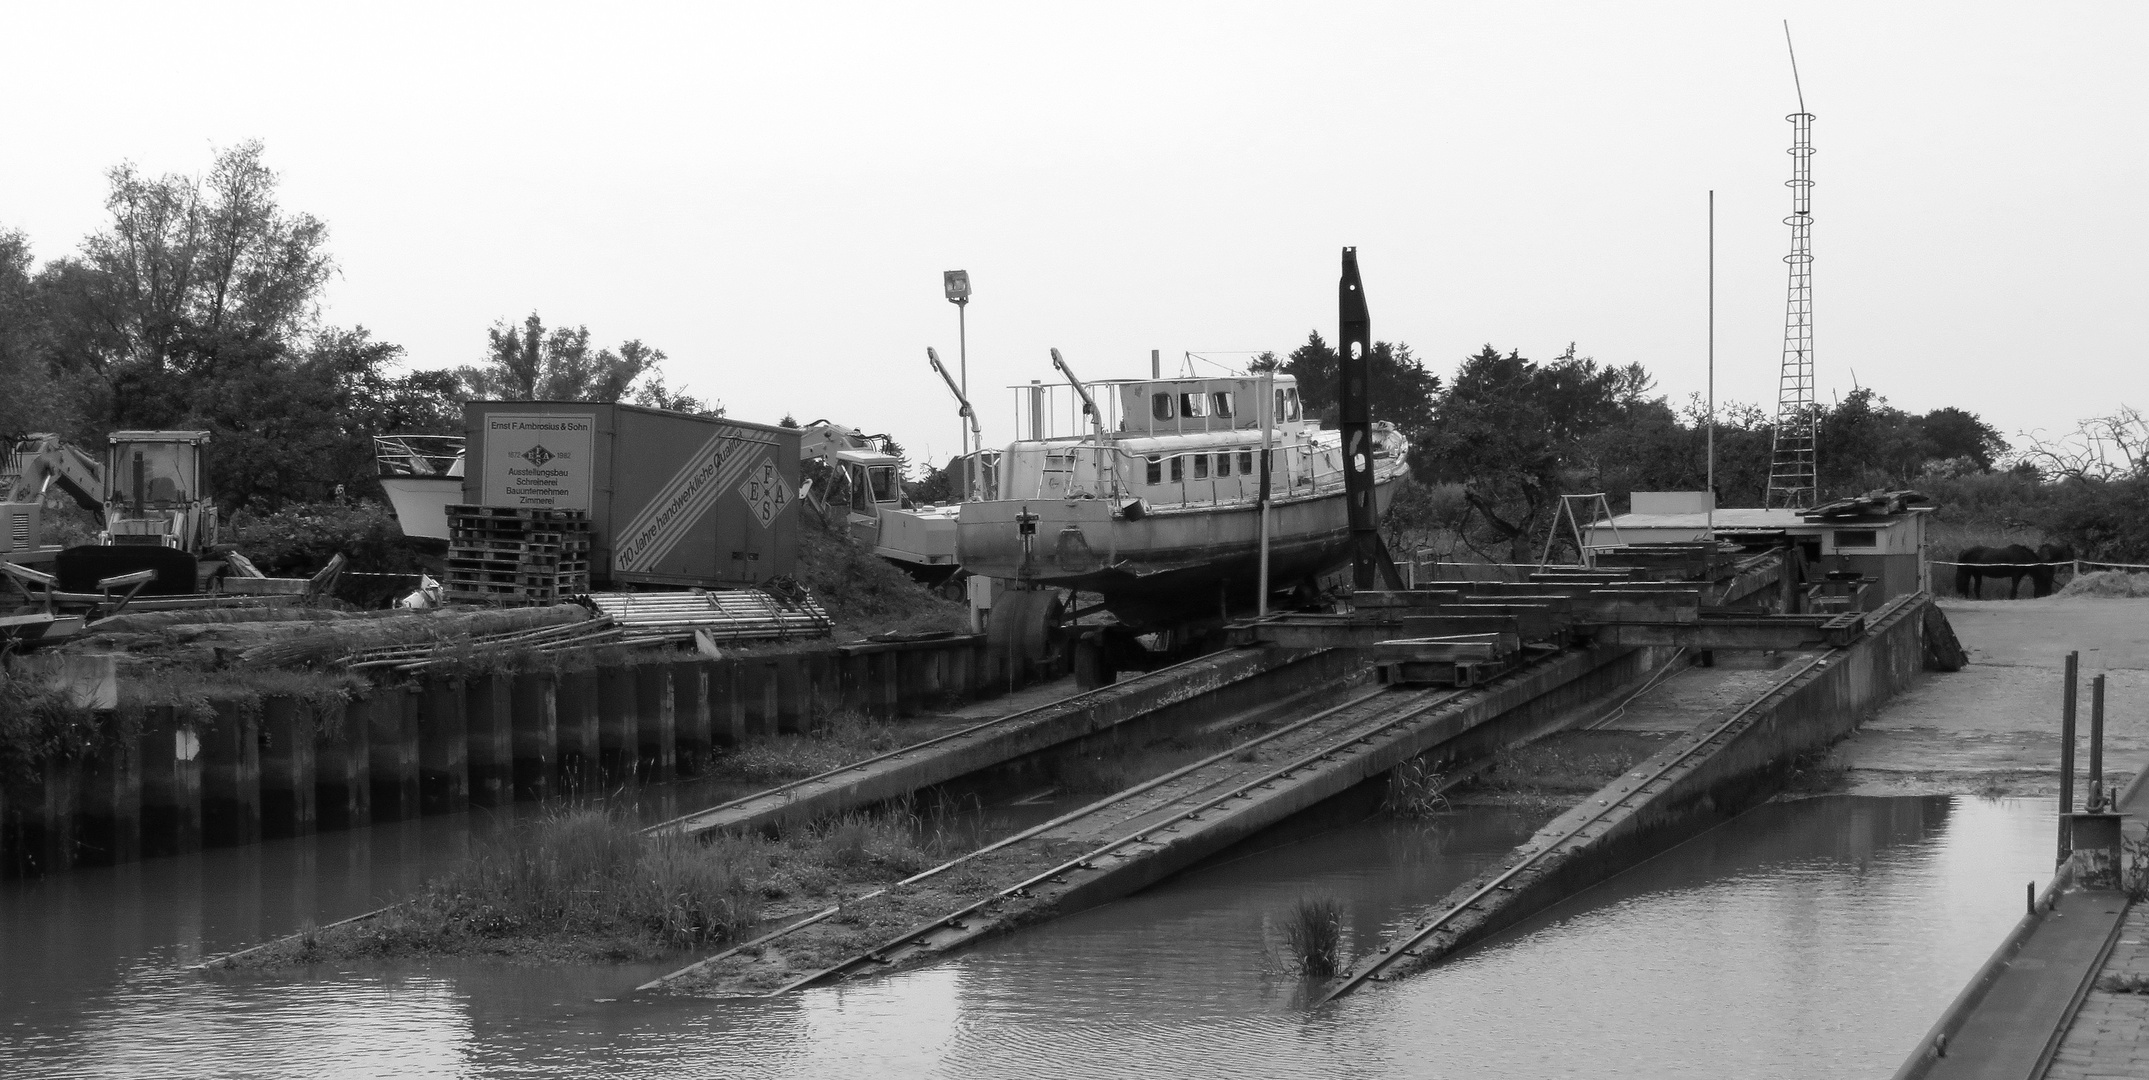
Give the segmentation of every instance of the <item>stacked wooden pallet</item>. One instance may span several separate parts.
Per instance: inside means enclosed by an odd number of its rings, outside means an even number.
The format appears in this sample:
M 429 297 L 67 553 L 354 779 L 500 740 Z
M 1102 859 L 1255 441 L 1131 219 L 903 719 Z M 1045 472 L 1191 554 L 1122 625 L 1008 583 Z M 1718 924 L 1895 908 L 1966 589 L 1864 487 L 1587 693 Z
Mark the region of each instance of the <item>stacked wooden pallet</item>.
M 586 511 L 531 508 L 452 505 L 448 509 L 450 540 L 446 570 L 445 595 L 452 602 L 517 605 L 548 604 L 589 592 L 590 524 Z

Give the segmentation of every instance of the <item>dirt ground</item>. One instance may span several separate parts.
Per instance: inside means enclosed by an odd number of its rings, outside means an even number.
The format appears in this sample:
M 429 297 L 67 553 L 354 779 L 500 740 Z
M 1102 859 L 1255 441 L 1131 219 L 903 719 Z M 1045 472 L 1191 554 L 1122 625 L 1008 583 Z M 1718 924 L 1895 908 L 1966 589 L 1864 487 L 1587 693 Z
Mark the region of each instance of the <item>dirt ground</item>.
M 2149 764 L 2149 599 L 2054 597 L 2018 601 L 1947 599 L 1940 601 L 1971 661 L 1960 673 L 1927 673 L 1917 686 L 1890 703 L 1832 752 L 1826 765 L 1848 770 L 1834 790 L 1873 795 L 1969 793 L 1999 796 L 2057 795 L 2064 655 L 2080 651 L 2078 776 L 2086 774 L 2091 678 L 2107 675 L 2105 783 L 2123 788 L 2137 770 Z

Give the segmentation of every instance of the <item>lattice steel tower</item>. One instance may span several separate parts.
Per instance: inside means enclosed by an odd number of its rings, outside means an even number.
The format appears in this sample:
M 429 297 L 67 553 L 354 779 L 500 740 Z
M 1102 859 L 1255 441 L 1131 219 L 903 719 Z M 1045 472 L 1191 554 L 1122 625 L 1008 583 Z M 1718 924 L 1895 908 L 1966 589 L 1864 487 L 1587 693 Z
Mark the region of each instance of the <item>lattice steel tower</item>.
M 1792 229 L 1791 251 L 1785 258 L 1788 269 L 1787 305 L 1778 402 L 1773 437 L 1772 465 L 1764 505 L 1768 507 L 1809 508 L 1817 498 L 1817 410 L 1813 353 L 1813 308 L 1810 241 L 1811 219 L 1810 206 L 1813 115 L 1805 111 L 1800 87 L 1800 111 L 1786 117 L 1793 125 L 1792 178 L 1786 183 L 1792 193 L 1792 213 L 1784 220 Z M 1795 86 L 1797 81 L 1794 53 L 1792 59 Z

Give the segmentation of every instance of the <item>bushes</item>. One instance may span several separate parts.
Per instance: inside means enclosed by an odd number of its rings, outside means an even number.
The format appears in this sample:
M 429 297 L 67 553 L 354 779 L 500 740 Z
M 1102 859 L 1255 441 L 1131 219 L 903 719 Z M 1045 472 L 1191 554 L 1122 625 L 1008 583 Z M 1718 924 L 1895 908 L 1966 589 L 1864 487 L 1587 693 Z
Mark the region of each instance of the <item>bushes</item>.
M 405 537 L 384 505 L 366 499 L 354 504 L 323 503 L 294 505 L 273 513 L 259 514 L 243 511 L 233 517 L 223 538 L 270 576 L 308 576 L 322 568 L 339 551 L 349 558 L 348 569 L 355 572 L 390 573 L 441 572 L 440 564 Z

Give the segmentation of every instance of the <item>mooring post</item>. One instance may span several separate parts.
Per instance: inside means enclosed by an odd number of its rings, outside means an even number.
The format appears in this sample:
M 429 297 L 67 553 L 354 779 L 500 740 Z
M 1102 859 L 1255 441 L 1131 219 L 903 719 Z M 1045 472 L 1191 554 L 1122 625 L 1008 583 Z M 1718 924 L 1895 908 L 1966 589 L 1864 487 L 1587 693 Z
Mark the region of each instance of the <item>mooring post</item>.
M 558 754 L 558 678 L 549 672 L 523 672 L 512 677 L 512 776 L 513 796 L 518 799 L 540 801 L 552 794 Z
M 671 664 L 675 726 L 676 765 L 682 775 L 696 775 L 705 768 L 711 742 L 710 662 L 697 659 L 688 661 L 676 661 Z
M 421 811 L 426 814 L 456 813 L 469 809 L 469 786 L 468 725 L 463 680 L 450 678 L 428 682 L 419 693 L 419 787 Z
M 602 790 L 599 768 L 600 726 L 597 674 L 593 670 L 564 673 L 560 678 L 557 701 L 558 789 L 572 796 L 591 796 Z
M 2071 652 L 2065 657 L 2064 674 L 2064 693 L 2062 705 L 2062 737 L 2059 803 L 2058 863 L 2064 864 L 2071 851 L 2071 815 L 2074 811 L 2073 785 L 2075 760 L 2078 652 Z
M 608 787 L 628 783 L 633 779 L 640 741 L 635 669 L 614 667 L 597 672 L 599 719 L 598 759 L 602 781 Z
M 2092 695 L 2090 725 L 2087 810 L 2091 812 L 2104 811 L 2103 771 L 2102 762 L 2106 674 L 2100 673 L 2092 681 Z
M 142 780 L 141 794 L 143 846 L 146 855 L 164 855 L 191 852 L 200 849 L 202 832 L 202 786 L 199 737 L 192 724 L 182 720 L 175 706 L 158 705 L 147 708 L 137 742 Z
M 315 809 L 317 829 L 347 829 L 365 827 L 371 823 L 369 714 L 362 703 L 329 696 L 319 707 L 315 747 Z
M 255 702 L 228 700 L 213 701 L 215 719 L 202 735 L 203 783 L 202 789 L 205 842 L 212 845 L 252 844 L 262 839 L 260 730 Z
M 140 857 L 142 786 L 138 747 L 132 741 L 116 740 L 102 746 L 83 762 L 81 773 L 84 786 L 79 798 L 80 818 L 77 828 L 80 855 L 86 862 L 113 863 L 132 861 Z
M 468 785 L 471 805 L 484 807 L 502 806 L 513 801 L 513 676 L 496 674 L 474 676 L 468 681 L 465 701 L 467 736 Z
M 372 817 L 377 821 L 401 821 L 419 815 L 418 729 L 416 692 L 406 687 L 379 691 L 364 701 L 369 750 Z
M 262 705 L 261 751 L 263 836 L 273 838 L 307 835 L 315 831 L 317 818 L 316 783 L 317 755 L 315 724 L 310 708 L 302 709 L 299 700 L 285 694 L 265 699 Z
M 641 664 L 632 669 L 636 684 L 638 731 L 636 747 L 636 774 L 639 779 L 651 782 L 668 781 L 676 776 L 677 739 L 676 696 L 670 663 Z

